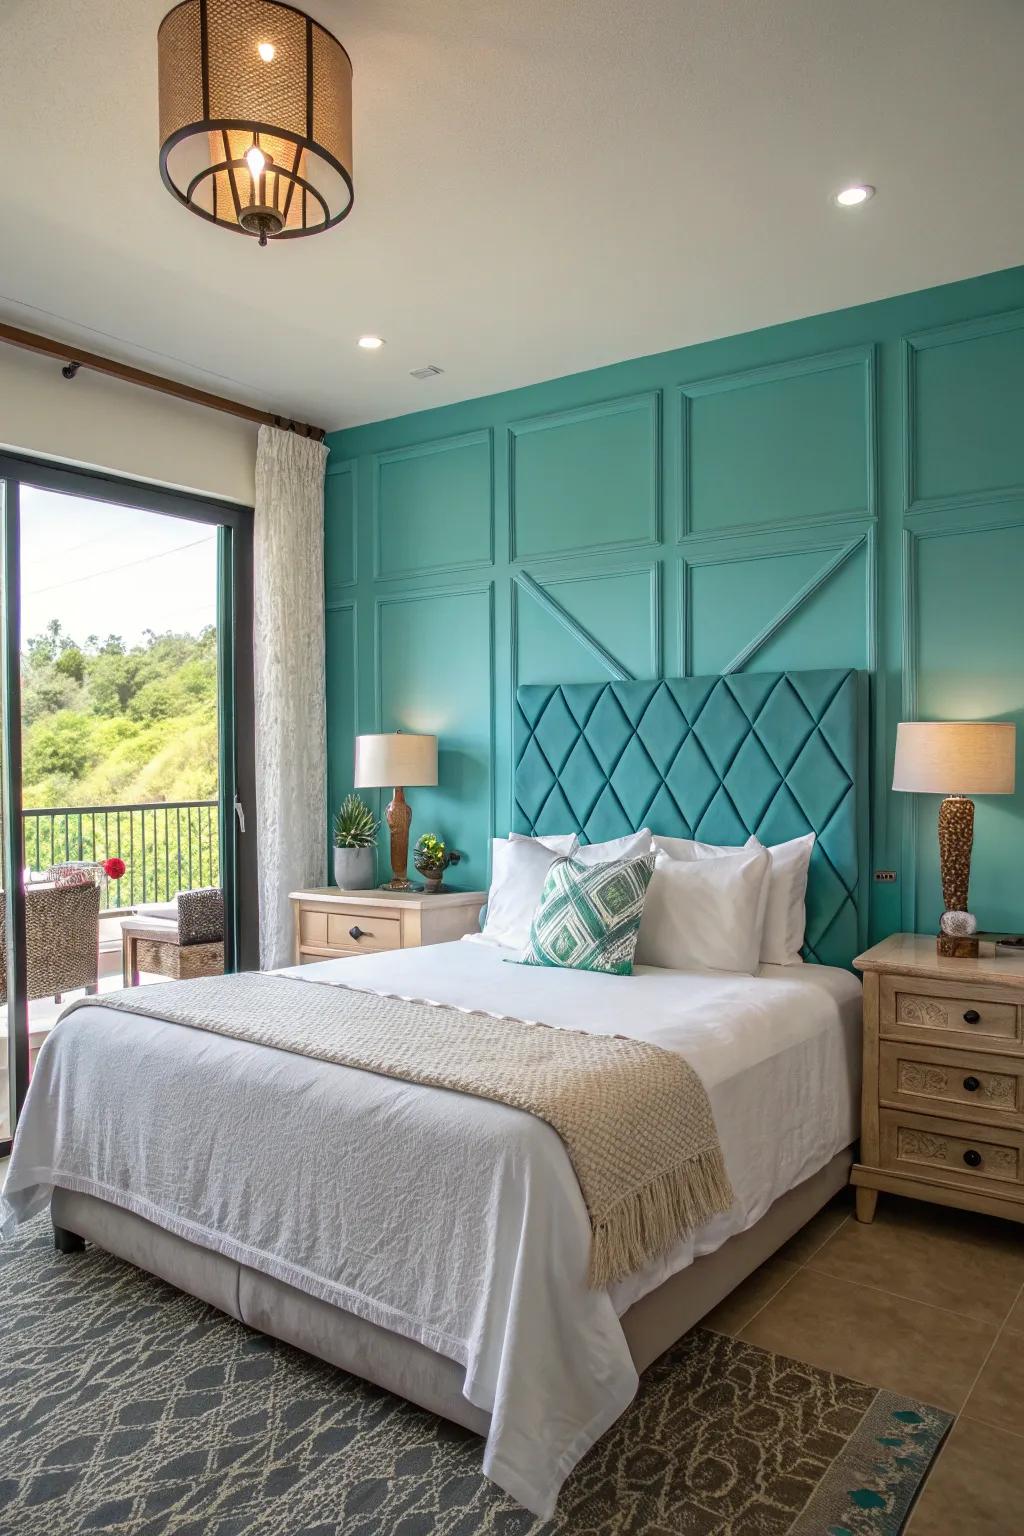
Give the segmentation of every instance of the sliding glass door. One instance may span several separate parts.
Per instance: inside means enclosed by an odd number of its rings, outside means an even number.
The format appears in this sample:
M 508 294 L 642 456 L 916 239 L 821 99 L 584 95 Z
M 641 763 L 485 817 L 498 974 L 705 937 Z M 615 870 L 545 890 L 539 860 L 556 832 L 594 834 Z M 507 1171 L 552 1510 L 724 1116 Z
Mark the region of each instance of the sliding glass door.
M 0 824 L 3 884 L 2 920 L 0 1014 L 5 1038 L 0 1039 L 0 1156 L 8 1149 L 23 1098 L 29 1070 L 29 1042 L 24 982 L 26 962 L 23 886 L 20 877 L 20 798 L 15 789 L 20 773 L 20 711 L 18 707 L 18 652 L 20 640 L 20 614 L 18 585 L 7 578 L 18 567 L 19 483 L 0 479 L 0 608 L 3 620 L 0 635 L 0 778 L 2 782 Z
M 251 618 L 251 512 L 176 493 L 22 460 L 0 459 L 3 506 L 3 826 L 6 980 L 0 1014 L 6 1037 L 5 1117 L 0 1119 L 0 1150 L 12 1133 L 37 1054 L 69 997 L 175 976 L 205 974 L 255 963 L 255 832 L 253 814 Z

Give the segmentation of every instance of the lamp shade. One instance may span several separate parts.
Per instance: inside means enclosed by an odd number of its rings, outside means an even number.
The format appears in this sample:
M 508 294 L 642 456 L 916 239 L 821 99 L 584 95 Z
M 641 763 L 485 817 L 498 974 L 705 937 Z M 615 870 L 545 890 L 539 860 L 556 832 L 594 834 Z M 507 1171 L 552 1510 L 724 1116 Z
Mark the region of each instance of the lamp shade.
M 361 735 L 356 738 L 354 784 L 358 788 L 433 786 L 437 784 L 437 737 L 432 735 L 397 733 Z
M 898 725 L 893 781 L 893 790 L 950 795 L 1011 794 L 1015 786 L 1015 724 L 1007 722 L 903 722 Z
M 330 228 L 346 216 L 352 205 L 352 64 L 343 46 L 329 31 L 291 5 L 272 0 L 183 0 L 166 14 L 158 33 L 158 78 L 160 121 L 160 169 L 165 185 L 184 206 L 215 224 L 253 236 L 264 246 L 268 239 L 300 237 Z

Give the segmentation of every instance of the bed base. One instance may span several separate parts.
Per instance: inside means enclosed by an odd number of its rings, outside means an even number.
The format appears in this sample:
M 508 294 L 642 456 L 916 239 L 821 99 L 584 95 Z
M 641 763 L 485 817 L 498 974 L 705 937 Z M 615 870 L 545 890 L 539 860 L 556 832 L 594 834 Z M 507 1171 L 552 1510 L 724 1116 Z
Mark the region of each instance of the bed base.
M 55 1246 L 61 1253 L 74 1253 L 88 1241 L 218 1308 L 238 1321 L 356 1375 L 486 1437 L 490 1416 L 467 1401 L 462 1393 L 464 1371 L 455 1361 L 275 1279 L 169 1232 L 140 1217 L 92 1196 L 56 1187 L 51 1202 Z M 781 1197 L 755 1225 L 672 1277 L 627 1310 L 620 1319 L 636 1368 L 642 1372 L 802 1227 L 847 1183 L 853 1148 L 838 1153 L 823 1169 Z

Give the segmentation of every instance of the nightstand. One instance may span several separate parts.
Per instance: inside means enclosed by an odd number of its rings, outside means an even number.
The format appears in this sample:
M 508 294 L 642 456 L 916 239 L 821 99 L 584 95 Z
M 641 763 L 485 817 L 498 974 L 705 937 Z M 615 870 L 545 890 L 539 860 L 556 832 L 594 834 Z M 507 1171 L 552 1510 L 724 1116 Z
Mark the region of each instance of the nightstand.
M 864 977 L 864 1067 L 860 1160 L 852 1171 L 859 1220 L 871 1222 L 880 1190 L 1024 1222 L 1024 955 L 996 955 L 994 945 L 983 941 L 977 959 L 939 957 L 933 935 L 902 934 L 890 937 L 853 961 Z
M 487 892 L 454 892 L 429 895 L 422 892 L 394 892 L 378 890 L 349 891 L 328 887 L 290 893 L 294 918 L 294 964 L 452 941 L 479 930 L 479 913 L 487 898 Z

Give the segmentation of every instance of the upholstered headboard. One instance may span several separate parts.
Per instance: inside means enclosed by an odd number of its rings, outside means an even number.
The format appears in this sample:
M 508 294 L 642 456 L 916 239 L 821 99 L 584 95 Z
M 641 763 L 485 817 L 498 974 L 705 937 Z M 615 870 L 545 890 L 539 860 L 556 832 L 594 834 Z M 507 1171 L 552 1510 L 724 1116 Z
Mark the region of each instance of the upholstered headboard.
M 805 959 L 846 967 L 865 941 L 867 910 L 867 748 L 863 731 L 866 677 L 850 670 L 736 674 L 645 682 L 520 686 L 517 691 L 513 830 L 535 834 L 577 831 L 583 841 L 602 841 L 648 825 L 654 833 L 739 845 L 752 833 L 768 844 L 813 832 L 817 835 L 808 881 Z

